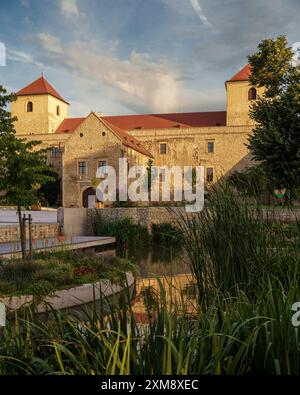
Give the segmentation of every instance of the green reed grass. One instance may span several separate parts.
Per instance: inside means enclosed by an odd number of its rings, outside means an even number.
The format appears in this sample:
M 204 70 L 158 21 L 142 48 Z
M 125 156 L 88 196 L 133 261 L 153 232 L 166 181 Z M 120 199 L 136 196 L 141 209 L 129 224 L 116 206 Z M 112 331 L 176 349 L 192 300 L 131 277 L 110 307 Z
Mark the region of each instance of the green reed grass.
M 173 298 L 167 300 L 167 293 L 160 282 L 160 298 L 155 298 L 147 308 L 149 325 L 141 325 L 136 322 L 131 304 L 129 291 L 124 294 L 122 300 L 108 300 L 102 298 L 99 305 L 80 313 L 52 312 L 47 320 L 35 316 L 28 308 L 11 316 L 9 325 L 0 330 L 0 374 L 224 374 L 244 375 L 267 374 L 300 374 L 300 328 L 292 325 L 292 304 L 300 300 L 299 232 L 293 230 L 292 235 L 274 225 L 272 213 L 267 216 L 257 207 L 244 201 L 228 187 L 210 190 L 210 208 L 190 217 L 179 217 L 184 246 L 197 287 L 198 294 L 197 303 L 191 314 L 186 299 L 181 303 Z
M 137 325 L 131 309 L 129 297 L 125 295 L 122 303 L 112 303 L 107 300 L 101 301 L 105 306 L 91 312 L 65 314 L 61 312 L 53 312 L 47 322 L 36 317 L 28 310 L 16 314 L 11 325 L 1 330 L 0 360 L 0 374 L 7 374 L 298 374 L 300 366 L 299 348 L 300 344 L 299 330 L 291 325 L 291 304 L 300 298 L 299 289 L 292 280 L 290 290 L 285 290 L 279 279 L 269 275 L 264 287 L 255 293 L 255 298 L 250 298 L 241 289 L 234 295 L 217 293 L 214 297 L 211 304 L 205 312 L 199 310 L 189 315 L 182 307 L 175 303 L 170 307 L 165 295 L 165 291 L 161 285 L 161 299 L 155 307 L 155 314 L 149 314 L 150 324 L 146 326 Z

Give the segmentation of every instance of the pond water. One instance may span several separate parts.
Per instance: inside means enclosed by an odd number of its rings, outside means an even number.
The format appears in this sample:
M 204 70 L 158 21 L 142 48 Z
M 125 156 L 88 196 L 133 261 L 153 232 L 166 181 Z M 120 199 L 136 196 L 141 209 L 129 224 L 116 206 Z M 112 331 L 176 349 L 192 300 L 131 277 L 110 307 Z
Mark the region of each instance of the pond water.
M 187 257 L 181 249 L 175 246 L 166 247 L 158 245 L 150 245 L 142 248 L 127 250 L 117 249 L 116 253 L 118 256 L 127 258 L 138 266 L 139 270 L 139 274 L 136 280 L 135 293 L 132 302 L 132 307 L 137 322 L 143 324 L 148 322 L 148 314 L 147 310 L 151 304 L 155 305 L 156 301 L 162 299 L 161 290 L 161 285 L 165 291 L 166 299 L 168 304 L 184 305 L 185 309 L 190 312 L 195 311 L 196 299 L 196 290 L 195 285 L 188 263 Z

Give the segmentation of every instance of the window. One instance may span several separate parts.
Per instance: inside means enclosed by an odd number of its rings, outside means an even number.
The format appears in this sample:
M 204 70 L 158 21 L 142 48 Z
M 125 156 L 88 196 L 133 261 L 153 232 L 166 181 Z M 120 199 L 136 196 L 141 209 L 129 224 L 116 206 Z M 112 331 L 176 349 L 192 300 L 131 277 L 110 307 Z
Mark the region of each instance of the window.
M 207 142 L 207 152 L 210 153 L 214 153 L 214 141 L 211 141 Z
M 105 161 L 107 160 L 99 160 L 98 163 L 98 167 L 106 167 L 107 162 Z
M 60 155 L 60 151 L 59 147 L 53 147 L 51 150 L 51 157 L 59 157 Z
M 211 182 L 213 182 L 214 173 L 214 169 L 212 168 L 207 168 L 206 171 L 206 181 L 210 183 Z
M 257 93 L 255 88 L 250 88 L 248 92 L 248 100 L 256 100 L 257 96 Z
M 27 106 L 27 112 L 33 112 L 33 103 L 30 101 L 28 101 Z
M 98 163 L 98 168 L 101 168 L 101 172 L 102 170 L 105 174 L 106 172 L 106 168 L 107 164 L 106 160 L 99 160 Z
M 59 116 L 60 116 L 60 108 L 58 105 L 56 108 L 56 115 Z
M 160 143 L 160 153 L 161 155 L 165 155 L 167 152 L 167 144 L 165 143 Z
M 80 175 L 86 175 L 87 173 L 87 162 L 83 161 L 80 161 L 78 164 L 78 171 Z

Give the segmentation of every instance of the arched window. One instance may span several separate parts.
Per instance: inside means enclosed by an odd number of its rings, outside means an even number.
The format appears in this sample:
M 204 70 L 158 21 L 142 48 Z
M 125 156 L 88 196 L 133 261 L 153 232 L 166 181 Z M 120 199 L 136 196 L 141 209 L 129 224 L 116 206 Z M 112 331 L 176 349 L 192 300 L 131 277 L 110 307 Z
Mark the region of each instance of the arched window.
M 56 115 L 59 116 L 60 116 L 60 108 L 58 105 L 56 108 Z
M 252 87 L 252 88 L 249 89 L 248 94 L 248 100 L 256 100 L 257 96 L 257 94 L 256 89 Z
M 33 103 L 30 101 L 28 101 L 27 104 L 27 112 L 33 112 Z

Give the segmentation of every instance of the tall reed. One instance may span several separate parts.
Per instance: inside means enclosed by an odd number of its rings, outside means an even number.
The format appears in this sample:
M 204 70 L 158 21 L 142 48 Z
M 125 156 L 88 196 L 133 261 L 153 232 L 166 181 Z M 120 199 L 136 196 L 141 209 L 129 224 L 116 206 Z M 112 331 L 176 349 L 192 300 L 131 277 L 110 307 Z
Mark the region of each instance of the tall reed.
M 183 234 L 183 244 L 188 256 L 188 262 L 197 284 L 199 293 L 200 304 L 204 301 L 207 306 L 210 302 L 210 298 L 216 291 L 227 292 L 235 292 L 239 289 L 251 294 L 259 285 L 261 280 L 271 273 L 276 273 L 284 281 L 285 273 L 289 270 L 296 270 L 299 274 L 299 250 L 292 243 L 287 241 L 284 233 L 276 232 L 273 221 L 274 212 L 266 213 L 258 206 L 240 196 L 227 183 L 223 183 L 210 189 L 208 199 L 209 207 L 200 212 L 189 215 L 182 212 L 173 213 Z
M 216 293 L 207 309 L 189 315 L 181 305 L 174 303 L 171 309 L 162 286 L 160 291 L 161 297 L 149 316 L 149 325 L 139 325 L 131 308 L 129 297 L 125 295 L 121 303 L 112 303 L 103 299 L 99 308 L 83 313 L 71 313 L 53 312 L 50 320 L 44 321 L 36 317 L 28 310 L 16 314 L 11 325 L 2 329 L 0 336 L 0 374 L 240 374 L 299 374 L 300 364 L 299 345 L 300 347 L 299 330 L 291 325 L 291 304 L 300 299 L 300 293 L 293 278 L 287 292 L 279 279 L 271 275 L 265 279 L 265 285 L 252 298 L 240 289 L 235 295 Z

